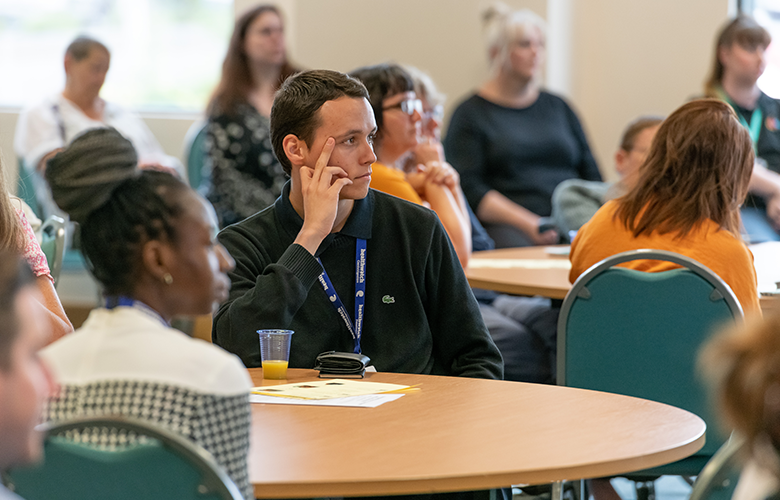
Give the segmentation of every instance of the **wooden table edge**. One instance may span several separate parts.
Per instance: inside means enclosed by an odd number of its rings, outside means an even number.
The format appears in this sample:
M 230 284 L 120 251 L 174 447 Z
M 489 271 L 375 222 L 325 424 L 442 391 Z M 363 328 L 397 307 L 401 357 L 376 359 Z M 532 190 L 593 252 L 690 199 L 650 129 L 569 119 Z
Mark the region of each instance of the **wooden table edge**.
M 687 457 L 695 453 L 705 445 L 705 434 L 703 430 L 700 435 L 683 446 L 627 460 L 620 460 L 620 467 L 615 467 L 613 461 L 543 471 L 502 472 L 462 478 L 448 476 L 408 479 L 363 482 L 359 480 L 312 484 L 301 483 L 287 484 L 266 483 L 261 485 L 253 485 L 256 498 L 286 498 L 344 496 L 378 496 L 408 494 L 418 494 L 481 490 L 505 487 L 517 484 L 542 484 L 565 480 L 575 480 L 616 475 L 668 464 Z
M 467 276 L 468 284 L 473 288 L 479 288 L 512 295 L 534 296 L 538 295 L 554 299 L 564 299 L 569 290 L 562 290 L 557 287 L 550 287 L 536 286 L 524 284 L 517 284 L 509 282 L 505 283 L 483 278 L 471 277 Z

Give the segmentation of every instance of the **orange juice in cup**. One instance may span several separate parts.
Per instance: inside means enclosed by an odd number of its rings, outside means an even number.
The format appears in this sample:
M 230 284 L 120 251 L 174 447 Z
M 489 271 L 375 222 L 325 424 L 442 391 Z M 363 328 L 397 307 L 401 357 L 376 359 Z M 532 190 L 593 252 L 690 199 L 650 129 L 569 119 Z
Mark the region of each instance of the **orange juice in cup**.
M 289 330 L 257 330 L 259 338 L 261 358 L 264 378 L 269 379 L 286 379 L 288 366 L 291 337 L 294 332 Z
M 268 360 L 262 362 L 263 376 L 266 379 L 286 379 L 287 375 L 288 361 L 280 360 Z

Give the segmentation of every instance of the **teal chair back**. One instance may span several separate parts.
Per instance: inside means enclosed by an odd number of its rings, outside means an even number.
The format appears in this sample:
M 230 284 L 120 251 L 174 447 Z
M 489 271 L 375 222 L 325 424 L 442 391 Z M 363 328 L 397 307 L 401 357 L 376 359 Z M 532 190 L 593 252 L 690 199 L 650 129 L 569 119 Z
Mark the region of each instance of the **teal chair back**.
M 708 424 L 706 444 L 692 459 L 660 468 L 677 475 L 695 475 L 723 441 L 714 429 L 715 420 L 707 402 L 705 389 L 696 371 L 696 357 L 701 344 L 718 328 L 729 322 L 742 321 L 742 309 L 730 288 L 710 270 L 692 259 L 670 252 L 655 250 L 639 250 L 615 255 L 591 267 L 576 281 L 563 303 L 558 325 L 557 384 L 622 394 L 661 402 L 688 410 L 704 419 Z M 648 273 L 614 266 L 621 263 L 640 259 L 669 261 L 684 267 L 660 273 Z
M 238 500 L 243 498 L 233 482 L 217 464 L 208 452 L 181 436 L 146 422 L 122 417 L 98 417 L 55 424 L 48 429 L 44 449 L 44 462 L 34 467 L 11 469 L 4 478 L 8 487 L 27 500 L 41 500 L 55 498 L 59 500 L 171 500 Z M 74 435 L 89 436 L 100 442 L 114 442 L 116 436 L 128 437 L 129 444 L 99 447 L 81 442 Z
M 42 210 L 37 197 L 33 177 L 35 174 L 28 171 L 22 158 L 19 158 L 18 163 L 18 182 L 16 195 L 28 205 L 40 219 L 42 216 Z
M 187 171 L 189 184 L 195 190 L 201 192 L 206 189 L 210 181 L 210 174 L 211 168 L 207 161 L 205 145 L 207 134 L 208 123 L 203 121 L 198 121 L 193 124 L 188 131 L 185 137 L 185 151 L 187 162 Z
M 41 229 L 42 237 L 41 248 L 47 260 L 54 283 L 55 287 L 59 284 L 66 246 L 66 232 L 67 224 L 63 218 L 53 215 L 43 222 Z

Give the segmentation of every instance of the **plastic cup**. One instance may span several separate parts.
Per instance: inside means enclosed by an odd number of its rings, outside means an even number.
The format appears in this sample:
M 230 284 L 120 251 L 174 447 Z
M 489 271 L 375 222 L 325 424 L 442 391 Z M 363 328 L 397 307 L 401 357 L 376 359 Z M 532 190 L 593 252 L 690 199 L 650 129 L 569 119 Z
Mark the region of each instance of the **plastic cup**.
M 259 338 L 263 375 L 265 379 L 286 379 L 288 366 L 291 337 L 294 332 L 290 330 L 257 330 Z

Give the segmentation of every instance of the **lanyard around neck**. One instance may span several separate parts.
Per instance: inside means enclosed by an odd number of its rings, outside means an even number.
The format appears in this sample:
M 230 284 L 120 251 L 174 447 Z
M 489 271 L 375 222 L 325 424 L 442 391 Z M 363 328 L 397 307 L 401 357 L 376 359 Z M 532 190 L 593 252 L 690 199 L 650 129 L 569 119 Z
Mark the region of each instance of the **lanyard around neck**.
M 756 108 L 752 111 L 749 125 L 744 116 L 736 109 L 737 107 L 734 103 L 724 91 L 721 88 L 718 92 L 722 100 L 728 103 L 734 110 L 741 124 L 748 130 L 755 153 L 759 136 L 763 117 L 763 113 L 756 102 Z
M 361 353 L 361 340 L 365 300 L 366 278 L 366 239 L 357 239 L 356 244 L 355 306 L 354 325 L 345 307 L 326 272 L 323 266 L 323 271 L 318 279 L 323 289 L 328 296 L 331 304 L 344 321 L 354 341 L 354 353 Z M 318 262 L 322 265 L 321 260 L 317 258 Z
M 169 323 L 156 311 L 142 302 L 138 301 L 126 296 L 110 296 L 106 298 L 105 307 L 110 310 L 120 306 L 133 308 L 151 318 L 159 321 L 164 325 L 170 327 Z

